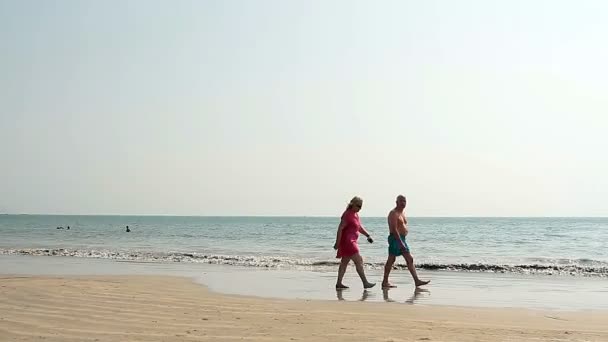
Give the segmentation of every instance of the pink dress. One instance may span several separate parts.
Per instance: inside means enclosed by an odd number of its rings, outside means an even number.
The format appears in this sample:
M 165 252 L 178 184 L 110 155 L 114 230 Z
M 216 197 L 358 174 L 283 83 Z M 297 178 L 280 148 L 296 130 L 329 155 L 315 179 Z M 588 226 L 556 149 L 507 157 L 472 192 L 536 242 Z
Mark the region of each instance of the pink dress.
M 347 209 L 342 215 L 341 219 L 344 226 L 342 232 L 341 238 L 338 244 L 337 254 L 336 258 L 348 257 L 353 255 L 359 253 L 359 249 L 357 241 L 359 237 L 359 229 L 361 225 L 359 217 L 357 213 L 352 210 Z

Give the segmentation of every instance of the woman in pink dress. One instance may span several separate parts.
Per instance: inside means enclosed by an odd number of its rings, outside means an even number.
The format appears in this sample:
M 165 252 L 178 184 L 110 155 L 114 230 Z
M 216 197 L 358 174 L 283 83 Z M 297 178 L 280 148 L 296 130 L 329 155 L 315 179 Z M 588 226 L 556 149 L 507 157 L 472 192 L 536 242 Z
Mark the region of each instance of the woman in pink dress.
M 369 243 L 373 243 L 373 240 L 368 232 L 361 224 L 358 213 L 361 210 L 363 202 L 360 197 L 354 197 L 350 202 L 342 215 L 340 224 L 337 231 L 336 243 L 333 248 L 337 250 L 337 258 L 341 258 L 336 285 L 336 289 L 344 289 L 349 287 L 342 283 L 344 275 L 348 265 L 351 260 L 355 263 L 356 269 L 363 283 L 364 288 L 371 288 L 376 284 L 368 282 L 365 275 L 363 265 L 363 260 L 359 253 L 359 249 L 357 241 L 360 233 L 366 236 Z

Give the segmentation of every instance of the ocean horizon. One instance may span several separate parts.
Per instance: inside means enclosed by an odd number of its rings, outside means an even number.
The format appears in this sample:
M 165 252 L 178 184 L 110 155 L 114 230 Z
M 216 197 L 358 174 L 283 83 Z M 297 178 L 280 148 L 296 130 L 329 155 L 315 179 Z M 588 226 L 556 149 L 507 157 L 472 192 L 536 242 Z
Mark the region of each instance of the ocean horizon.
M 212 218 L 226 218 L 230 217 L 239 218 L 339 218 L 339 215 L 206 215 L 194 214 L 190 215 L 168 214 L 85 214 L 42 213 L 0 213 L 0 215 L 7 216 L 107 216 L 130 217 L 189 217 Z M 444 216 L 408 216 L 408 218 L 453 218 L 457 219 L 464 218 L 511 218 L 515 219 L 526 218 L 536 219 L 551 218 L 577 219 L 584 218 L 608 218 L 608 216 L 596 216 L 592 215 L 576 216 L 525 216 L 490 216 L 468 215 L 456 216 L 452 215 Z M 385 218 L 385 216 L 365 215 L 361 214 L 359 218 Z
M 324 269 L 336 267 L 337 260 L 333 248 L 339 217 L 246 216 L 92 215 L 28 215 L 0 215 L 0 255 L 27 255 L 62 256 L 155 262 L 156 261 L 215 264 L 278 269 Z M 409 217 L 410 232 L 408 240 L 418 268 L 430 270 L 608 277 L 608 217 Z M 364 239 L 360 240 L 361 253 L 368 269 L 381 269 L 386 259 L 388 228 L 384 217 L 361 217 L 362 222 L 374 237 L 376 243 L 368 244 Z M 398 260 L 397 268 L 405 268 L 404 260 Z M 123 231 L 128 224 L 130 233 Z

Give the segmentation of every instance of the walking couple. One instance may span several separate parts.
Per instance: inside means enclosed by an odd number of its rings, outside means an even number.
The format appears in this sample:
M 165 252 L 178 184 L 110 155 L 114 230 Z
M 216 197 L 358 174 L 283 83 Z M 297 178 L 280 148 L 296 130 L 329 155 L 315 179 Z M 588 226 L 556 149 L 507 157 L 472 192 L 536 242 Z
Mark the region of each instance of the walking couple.
M 362 207 L 364 201 L 359 197 L 354 197 L 349 203 L 346 209 L 342 215 L 340 224 L 337 231 L 336 242 L 333 248 L 337 250 L 337 258 L 341 258 L 336 285 L 336 289 L 343 289 L 348 288 L 343 282 L 343 278 L 348 265 L 351 260 L 355 263 L 356 269 L 366 289 L 375 286 L 375 283 L 370 283 L 365 276 L 363 265 L 363 260 L 359 252 L 358 240 L 359 234 L 365 235 L 369 243 L 373 243 L 373 239 L 370 234 L 363 226 L 360 221 L 358 214 Z M 406 241 L 406 237 L 408 233 L 407 220 L 405 216 L 404 210 L 406 206 L 406 199 L 404 195 L 399 195 L 396 200 L 396 207 L 389 212 L 388 217 L 389 234 L 388 237 L 388 258 L 385 265 L 382 286 L 384 288 L 396 287 L 388 281 L 389 274 L 398 256 L 404 256 L 408 268 L 413 278 L 416 287 L 428 284 L 430 281 L 419 280 L 415 267 L 412 255 Z

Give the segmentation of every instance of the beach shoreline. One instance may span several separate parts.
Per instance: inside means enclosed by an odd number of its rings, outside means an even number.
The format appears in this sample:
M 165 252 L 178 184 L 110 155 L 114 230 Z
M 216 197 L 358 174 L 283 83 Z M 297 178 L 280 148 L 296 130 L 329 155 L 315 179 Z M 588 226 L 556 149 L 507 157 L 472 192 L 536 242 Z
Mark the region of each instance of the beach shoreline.
M 354 335 L 360 340 L 377 341 L 500 341 L 523 340 L 599 341 L 608 339 L 608 311 L 568 312 L 505 308 L 474 308 L 415 305 L 389 305 L 385 303 L 369 303 L 294 299 L 265 298 L 222 294 L 210 290 L 186 277 L 150 275 L 50 276 L 4 276 L 0 280 L 0 341 L 31 341 L 43 339 L 49 341 L 125 341 L 203 340 L 216 341 L 248 340 L 259 341 L 311 340 L 351 341 Z
M 515 308 L 560 311 L 608 310 L 608 296 L 603 279 L 593 278 L 485 273 L 434 271 L 422 271 L 421 276 L 432 280 L 431 284 L 425 287 L 425 291 L 416 292 L 408 272 L 398 269 L 391 274 L 391 279 L 398 287 L 384 292 L 379 285 L 365 292 L 353 267 L 347 270 L 345 280 L 350 289 L 338 292 L 334 289 L 336 270 L 321 271 L 317 270 L 282 270 L 219 265 L 192 264 L 186 263 L 136 262 L 86 258 L 31 256 L 0 256 L 0 274 L 10 274 L 24 276 L 67 276 L 72 277 L 150 275 L 155 276 L 184 276 L 218 293 L 266 298 L 342 301 L 390 302 L 397 304 L 473 307 Z M 377 270 L 367 270 L 370 281 L 379 282 L 383 274 Z

